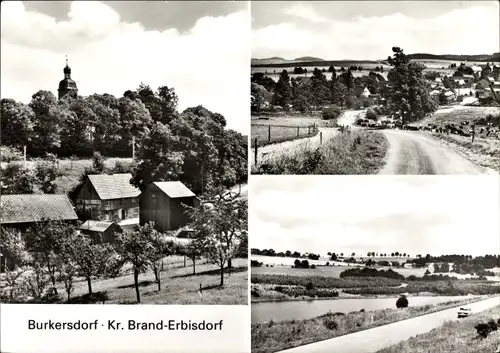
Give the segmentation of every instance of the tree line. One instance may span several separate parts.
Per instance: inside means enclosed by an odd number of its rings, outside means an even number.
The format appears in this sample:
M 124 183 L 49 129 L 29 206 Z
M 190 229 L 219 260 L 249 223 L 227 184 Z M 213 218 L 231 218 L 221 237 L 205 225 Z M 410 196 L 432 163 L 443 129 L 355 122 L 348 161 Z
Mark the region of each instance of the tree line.
M 320 256 L 319 254 L 308 253 L 302 254 L 300 252 L 296 251 L 292 251 L 288 250 L 284 252 L 277 252 L 273 249 L 265 249 L 261 250 L 256 248 L 252 248 L 251 250 L 251 254 L 254 255 L 266 256 L 277 257 L 287 257 L 302 258 L 306 258 L 312 260 L 317 260 L 321 257 Z
M 10 228 L 1 228 L 0 245 L 13 261 L 16 267 L 12 270 L 6 269 L 6 286 L 2 287 L 1 298 L 3 302 L 47 302 L 59 300 L 58 285 L 63 287 L 69 303 L 77 280 L 82 277 L 87 283 L 89 299 L 94 295 L 92 284 L 95 279 L 122 276 L 127 269 L 132 274 L 136 293 L 137 303 L 141 302 L 139 275 L 149 270 L 154 274 L 158 290 L 161 291 L 161 274 L 166 270 L 163 266 L 163 258 L 181 253 L 193 260 L 193 274 L 196 270 L 195 262 L 203 257 L 220 268 L 220 286 L 224 286 L 224 269 L 231 266 L 231 259 L 238 257 L 247 257 L 247 201 L 228 193 L 222 188 L 215 188 L 200 197 L 200 206 L 187 208 L 195 235 L 189 245 L 181 247 L 170 241 L 160 232 L 156 231 L 153 222 L 139 227 L 136 231 L 115 233 L 116 240 L 112 243 L 97 243 L 90 237 L 77 231 L 79 225 L 60 221 L 42 221 L 35 223 L 23 232 Z M 105 301 L 105 294 L 101 293 L 100 299 Z
M 247 177 L 247 142 L 241 133 L 226 128 L 226 119 L 220 114 L 212 112 L 202 106 L 188 108 L 182 112 L 177 111 L 178 98 L 173 87 L 161 86 L 155 91 L 142 83 L 135 91 L 127 90 L 120 99 L 108 94 L 95 94 L 85 97 L 57 99 L 51 92 L 41 90 L 34 94 L 30 102 L 26 104 L 10 99 L 1 99 L 1 116 L 2 146 L 20 150 L 26 145 L 28 156 L 43 157 L 48 153 L 63 157 L 88 158 L 97 152 L 106 157 L 131 157 L 134 143 L 138 163 L 135 167 L 133 183 L 142 189 L 152 181 L 180 180 L 195 192 L 199 192 L 211 183 L 215 185 L 233 185 L 239 182 L 245 182 Z

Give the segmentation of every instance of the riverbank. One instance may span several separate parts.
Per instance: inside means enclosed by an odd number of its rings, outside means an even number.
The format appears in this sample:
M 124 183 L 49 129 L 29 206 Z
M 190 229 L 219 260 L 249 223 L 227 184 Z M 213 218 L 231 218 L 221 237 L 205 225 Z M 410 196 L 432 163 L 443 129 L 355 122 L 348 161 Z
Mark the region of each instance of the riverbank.
M 494 308 L 474 316 L 457 321 L 449 321 L 440 327 L 423 334 L 413 337 L 406 341 L 394 345 L 378 351 L 375 353 L 452 353 L 461 352 L 474 353 L 495 352 L 498 347 L 500 340 L 500 331 L 494 331 L 487 336 L 489 337 L 482 339 L 478 339 L 475 327 L 479 322 L 487 322 L 492 319 L 497 322 L 500 318 L 500 305 Z
M 391 323 L 416 317 L 478 301 L 484 298 L 475 297 L 429 305 L 418 306 L 401 309 L 386 309 L 371 311 L 364 311 L 352 312 L 347 314 L 330 312 L 314 318 L 304 320 L 272 321 L 265 323 L 258 323 L 252 324 L 251 335 L 251 344 L 252 352 L 261 353 L 271 353 L 344 335 Z

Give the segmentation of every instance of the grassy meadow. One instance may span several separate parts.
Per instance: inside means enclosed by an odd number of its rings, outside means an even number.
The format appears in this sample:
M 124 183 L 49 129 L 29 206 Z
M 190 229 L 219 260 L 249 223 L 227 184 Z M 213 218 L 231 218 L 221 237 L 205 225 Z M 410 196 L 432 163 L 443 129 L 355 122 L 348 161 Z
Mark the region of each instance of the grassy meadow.
M 279 154 L 275 154 L 270 158 L 264 159 L 252 166 L 252 173 L 257 174 L 340 174 L 344 175 L 375 174 L 383 167 L 388 145 L 386 137 L 378 132 L 360 130 L 342 134 L 337 134 L 319 146 L 304 144 L 299 146 L 295 149 L 285 151 Z
M 59 166 L 64 175 L 56 180 L 57 187 L 58 185 L 57 193 L 65 193 L 71 190 L 78 182 L 80 177 L 86 168 L 90 168 L 92 165 L 92 159 L 59 159 Z M 112 169 L 118 162 L 125 166 L 129 166 L 132 162 L 132 158 L 105 158 L 105 166 Z M 35 164 L 35 161 L 29 160 L 25 163 L 28 168 L 34 168 Z M 15 163 L 23 164 L 22 160 Z M 2 162 L 2 167 L 8 163 Z
M 164 270 L 161 275 L 161 288 L 159 292 L 154 274 L 149 270 L 139 276 L 139 284 L 142 304 L 189 304 L 212 305 L 222 304 L 227 305 L 246 305 L 248 301 L 247 283 L 248 279 L 248 264 L 247 259 L 233 259 L 232 264 L 232 269 L 224 269 L 224 286 L 220 288 L 220 268 L 216 265 L 210 264 L 205 261 L 196 262 L 196 273 L 193 274 L 192 261 L 188 259 L 184 268 L 184 256 L 172 256 L 164 260 Z M 98 303 L 103 301 L 107 304 L 136 304 L 136 298 L 133 274 L 125 269 L 122 275 L 115 278 L 92 280 L 93 298 L 89 300 L 87 282 L 81 278 L 75 285 L 75 289 L 71 296 L 70 303 L 87 303 L 94 301 Z M 60 303 L 67 303 L 63 285 L 59 285 L 58 290 L 61 297 Z M 200 285 L 202 289 L 200 294 Z
M 275 267 L 256 267 L 252 268 L 252 274 L 267 275 L 280 275 L 303 276 L 309 277 L 310 276 L 323 276 L 327 277 L 340 278 L 340 273 L 353 266 L 318 266 L 314 269 L 308 268 L 296 268 L 281 266 L 277 266 Z M 395 271 L 407 277 L 413 275 L 419 277 L 424 276 L 426 269 L 424 268 L 391 268 Z M 379 267 L 375 266 L 373 268 L 388 270 L 391 267 Z
M 478 322 L 486 322 L 492 319 L 496 321 L 500 320 L 500 306 L 491 309 L 474 316 L 457 321 L 451 321 L 446 323 L 440 327 L 423 334 L 413 337 L 408 340 L 378 351 L 377 353 L 456 353 L 460 352 L 467 353 L 478 353 L 495 352 L 500 344 L 500 331 L 494 331 L 488 335 L 488 337 L 483 339 L 477 337 L 477 333 L 474 327 Z

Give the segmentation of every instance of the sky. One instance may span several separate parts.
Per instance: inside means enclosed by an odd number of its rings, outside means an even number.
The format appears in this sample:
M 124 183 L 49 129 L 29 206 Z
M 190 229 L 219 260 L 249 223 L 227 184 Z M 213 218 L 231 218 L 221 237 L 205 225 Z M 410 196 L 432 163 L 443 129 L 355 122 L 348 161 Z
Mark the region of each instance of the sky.
M 108 93 L 121 97 L 126 90 L 137 88 L 141 82 L 150 85 L 154 90 L 163 85 L 174 87 L 179 98 L 179 109 L 200 105 L 225 116 L 229 127 L 245 134 L 249 131 L 249 110 L 250 42 L 251 38 L 249 6 L 248 2 L 174 2 L 170 1 L 112 2 L 81 1 L 67 2 L 44 1 L 39 2 L 1 1 L 1 98 L 11 98 L 28 103 L 32 95 L 41 89 L 51 91 L 57 96 L 58 82 L 64 78 L 63 71 L 67 54 L 72 72 L 72 77 L 77 83 L 80 95 L 85 96 L 95 93 Z
M 391 53 L 392 46 L 399 46 L 407 53 L 460 54 L 491 54 L 499 51 L 499 4 L 498 0 L 482 1 L 336 1 L 252 2 L 252 58 L 282 57 L 288 60 L 304 56 L 312 56 L 330 60 L 354 59 L 359 60 L 373 60 L 386 59 Z
M 412 256 L 421 255 L 465 254 L 470 255 L 500 254 L 500 191 L 498 177 L 451 176 L 447 177 L 431 176 L 348 176 L 344 177 L 318 176 L 261 176 L 252 178 L 250 185 L 249 224 L 250 248 L 298 251 L 325 255 L 329 252 L 349 254 L 353 252 L 364 255 L 368 252 L 389 253 L 398 251 Z

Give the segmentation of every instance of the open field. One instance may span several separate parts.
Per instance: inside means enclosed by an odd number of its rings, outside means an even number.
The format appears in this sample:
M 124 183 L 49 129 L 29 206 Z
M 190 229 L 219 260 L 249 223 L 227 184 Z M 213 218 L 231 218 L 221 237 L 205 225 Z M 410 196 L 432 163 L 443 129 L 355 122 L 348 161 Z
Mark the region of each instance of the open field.
M 318 115 L 302 116 L 304 115 L 297 116 L 283 115 L 281 116 L 278 115 L 274 116 L 252 116 L 251 121 L 251 145 L 254 146 L 256 137 L 259 146 L 263 146 L 268 144 L 288 141 L 300 138 L 315 136 L 318 132 L 314 127 L 321 127 L 331 125 L 329 121 L 324 120 Z
M 80 177 L 84 172 L 85 168 L 88 168 L 92 166 L 92 159 L 79 159 L 75 160 L 67 159 L 59 159 L 59 165 L 61 170 L 65 175 L 55 180 L 58 187 L 57 193 L 64 193 L 69 191 L 77 184 Z M 105 158 L 105 163 L 106 167 L 111 168 L 115 167 L 116 163 L 118 162 L 126 166 L 130 165 L 132 162 L 132 158 Z M 28 160 L 25 165 L 29 168 L 33 168 L 35 165 L 35 161 Z M 2 162 L 2 168 L 8 163 Z M 23 164 L 21 160 L 15 163 Z
M 225 269 L 224 288 L 219 287 L 220 279 L 220 267 L 202 261 L 196 264 L 196 274 L 193 275 L 192 261 L 188 260 L 186 268 L 183 265 L 184 261 L 182 256 L 174 256 L 166 259 L 165 270 L 162 274 L 161 278 L 162 288 L 158 293 L 154 275 L 151 271 L 139 275 L 139 283 L 141 295 L 141 303 L 146 304 L 225 304 L 246 305 L 248 301 L 247 281 L 248 275 L 247 259 L 233 259 L 233 270 Z M 92 281 L 92 287 L 95 298 L 107 297 L 106 304 L 136 304 L 136 297 L 132 272 L 115 278 L 96 280 Z M 83 303 L 88 297 L 88 290 L 86 281 L 82 280 L 75 284 L 75 290 L 72 294 L 71 303 Z M 64 289 L 61 285 L 58 289 L 62 298 L 61 302 L 66 302 Z M 202 293 L 198 293 L 201 285 Z
M 461 300 L 455 300 L 432 305 L 417 306 L 400 309 L 387 309 L 363 312 L 353 312 L 346 314 L 339 314 L 330 312 L 312 319 L 259 323 L 253 323 L 251 331 L 252 335 L 251 342 L 252 352 L 270 353 L 332 338 L 359 331 L 408 319 L 473 302 L 480 298 L 465 298 Z
M 446 296 L 463 295 L 487 295 L 500 293 L 500 283 L 496 281 L 461 279 L 452 280 L 442 279 L 433 280 L 427 279 L 410 280 L 403 278 L 396 278 L 392 275 L 387 277 L 350 277 L 342 278 L 326 276 L 324 272 L 316 275 L 313 269 L 306 275 L 307 269 L 302 270 L 300 274 L 285 274 L 277 273 L 273 274 L 259 272 L 258 268 L 252 268 L 251 282 L 252 286 L 252 301 L 258 302 L 267 301 L 280 301 L 317 298 L 331 298 L 356 296 L 361 297 L 367 296 L 374 297 L 397 295 L 403 292 L 415 295 L 442 295 Z M 454 274 L 445 274 L 452 276 Z
M 294 150 L 287 149 L 279 153 L 275 153 L 252 166 L 252 173 L 259 174 L 369 174 L 375 174 L 382 168 L 388 145 L 386 138 L 383 134 L 372 131 L 364 131 L 360 130 L 342 134 L 337 134 L 325 141 L 318 147 L 312 145 L 302 144 Z
M 457 321 L 450 321 L 446 322 L 440 327 L 432 330 L 426 333 L 415 336 L 406 341 L 394 345 L 378 351 L 376 353 L 458 353 L 456 352 L 479 353 L 494 352 L 499 347 L 500 341 L 500 331 L 494 331 L 488 335 L 485 339 L 478 338 L 476 330 L 474 326 L 481 322 L 487 322 L 491 319 L 497 321 L 500 317 L 500 305 L 482 313 Z
M 252 267 L 252 274 L 288 275 L 297 276 L 323 276 L 327 277 L 340 278 L 340 273 L 344 271 L 348 268 L 355 267 L 356 264 L 349 266 L 346 263 L 342 266 L 318 266 L 314 269 L 295 268 L 282 266 L 270 267 Z M 419 277 L 423 276 L 425 274 L 426 268 L 394 268 L 388 267 L 374 266 L 371 268 L 387 270 L 390 269 L 407 277 L 413 275 Z M 364 267 L 364 265 L 358 264 L 358 266 Z
M 460 123 L 464 121 L 469 121 L 474 122 L 478 120 L 486 118 L 489 115 L 500 115 L 500 107 L 476 107 L 472 106 L 454 105 L 456 106 L 441 107 L 433 114 L 427 118 L 424 119 L 418 122 L 411 125 L 439 124 L 444 123 Z

